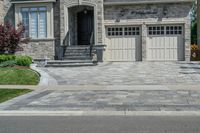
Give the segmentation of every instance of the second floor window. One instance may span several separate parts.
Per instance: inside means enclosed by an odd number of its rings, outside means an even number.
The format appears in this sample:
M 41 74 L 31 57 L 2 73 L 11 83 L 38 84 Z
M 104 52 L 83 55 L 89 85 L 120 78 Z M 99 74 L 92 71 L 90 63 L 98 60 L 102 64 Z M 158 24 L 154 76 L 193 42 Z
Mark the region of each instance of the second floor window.
M 39 38 L 46 38 L 47 36 L 47 8 L 45 7 L 31 7 L 29 8 L 21 8 L 22 20 L 23 25 L 24 23 L 25 29 L 24 37 Z

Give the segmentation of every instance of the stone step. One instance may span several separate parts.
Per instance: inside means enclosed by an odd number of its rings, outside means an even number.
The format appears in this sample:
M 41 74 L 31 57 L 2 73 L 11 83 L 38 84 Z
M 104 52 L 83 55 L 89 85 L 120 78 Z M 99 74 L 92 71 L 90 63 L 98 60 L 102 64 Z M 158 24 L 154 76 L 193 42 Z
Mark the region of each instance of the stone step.
M 59 60 L 55 61 L 48 61 L 47 64 L 64 64 L 77 63 L 93 63 L 93 61 L 91 60 Z
M 67 50 L 90 50 L 90 46 L 69 46 L 68 45 Z
M 93 59 L 89 56 L 85 56 L 81 55 L 82 56 L 64 56 L 63 60 L 64 59 L 65 60 L 91 60 Z
M 90 53 L 86 52 L 88 53 L 79 53 L 81 52 L 77 53 L 79 52 L 75 53 L 71 52 L 67 52 L 66 51 L 65 56 L 90 56 Z
M 98 64 L 92 63 L 70 63 L 68 64 L 48 64 L 44 66 L 47 67 L 77 67 L 90 66 L 94 66 Z

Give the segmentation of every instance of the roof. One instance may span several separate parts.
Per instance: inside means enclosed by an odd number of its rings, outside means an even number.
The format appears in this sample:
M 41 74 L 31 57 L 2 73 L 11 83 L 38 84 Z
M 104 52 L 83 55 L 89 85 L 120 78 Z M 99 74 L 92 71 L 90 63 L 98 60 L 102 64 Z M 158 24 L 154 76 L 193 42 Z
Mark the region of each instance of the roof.
M 46 2 L 56 2 L 56 0 L 11 0 L 11 3 L 32 3 L 35 2 L 33 3 Z
M 118 0 L 104 0 L 104 4 L 107 5 L 116 5 L 131 4 L 144 4 L 159 3 L 181 3 L 186 2 L 191 3 L 195 1 L 196 0 L 120 0 L 122 1 Z
M 191 3 L 195 1 L 196 0 L 120 0 L 122 1 L 118 0 L 104 0 L 104 4 L 107 5 L 116 5 L 120 4 L 118 5 L 125 4 L 141 4 L 150 3 L 148 4 L 153 3 L 174 3 L 187 2 L 191 2 Z M 56 2 L 56 0 L 11 0 L 11 3 L 31 3 L 35 2 L 33 3 L 37 2 L 35 3 L 42 2 Z

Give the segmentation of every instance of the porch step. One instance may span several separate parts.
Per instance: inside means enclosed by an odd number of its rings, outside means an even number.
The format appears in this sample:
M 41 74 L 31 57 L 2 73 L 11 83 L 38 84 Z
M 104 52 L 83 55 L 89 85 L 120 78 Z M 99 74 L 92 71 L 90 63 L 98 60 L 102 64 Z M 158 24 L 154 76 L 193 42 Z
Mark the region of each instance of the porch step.
M 90 55 L 90 46 L 68 46 L 65 52 L 64 59 L 65 60 L 91 60 Z
M 47 67 L 78 67 L 89 66 L 93 66 L 98 65 L 90 60 L 84 60 L 86 61 L 80 60 L 74 60 L 70 61 L 72 60 L 68 61 L 64 60 L 65 61 L 48 61 L 46 65 L 44 66 Z
M 76 56 L 72 55 L 74 56 L 70 55 L 72 56 L 64 56 L 64 58 L 62 59 L 67 60 L 91 60 L 93 59 L 89 56 L 80 55 L 82 56 Z
M 98 64 L 92 61 L 92 57 L 90 55 L 90 46 L 68 46 L 66 50 L 62 61 L 49 61 L 46 63 L 46 67 L 73 67 L 90 66 L 94 66 Z

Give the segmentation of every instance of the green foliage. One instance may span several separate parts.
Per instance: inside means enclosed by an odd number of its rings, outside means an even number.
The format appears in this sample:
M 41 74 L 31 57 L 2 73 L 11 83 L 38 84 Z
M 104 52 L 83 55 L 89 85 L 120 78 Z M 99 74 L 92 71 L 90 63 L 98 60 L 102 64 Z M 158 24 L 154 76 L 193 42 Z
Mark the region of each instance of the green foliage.
M 32 62 L 32 58 L 28 56 L 17 56 L 15 60 L 16 61 L 16 65 L 23 66 L 30 66 Z
M 4 55 L 0 55 L 0 63 L 7 61 L 14 60 L 15 60 L 16 56 L 14 55 L 8 55 L 2 54 Z
M 3 62 L 0 64 L 0 67 L 12 67 L 16 65 L 16 61 L 14 60 L 11 60 Z
M 191 43 L 193 44 L 197 44 L 197 22 L 196 22 L 192 25 L 191 30 Z

